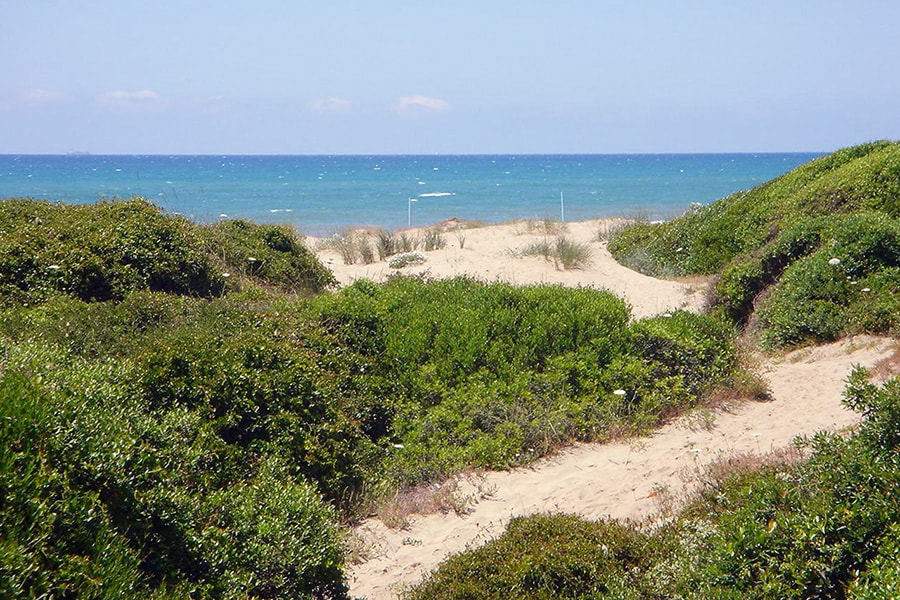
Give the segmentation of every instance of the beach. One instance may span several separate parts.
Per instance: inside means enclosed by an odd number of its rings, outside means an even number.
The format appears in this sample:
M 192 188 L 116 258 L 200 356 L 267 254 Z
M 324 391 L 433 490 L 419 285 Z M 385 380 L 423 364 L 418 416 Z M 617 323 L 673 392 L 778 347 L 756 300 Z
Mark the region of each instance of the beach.
M 318 248 L 318 256 L 335 275 L 341 285 L 348 285 L 361 278 L 380 282 L 392 275 L 423 276 L 434 278 L 468 276 L 487 282 L 499 281 L 516 285 L 543 284 L 590 287 L 608 290 L 630 302 L 633 316 L 637 318 L 679 309 L 698 311 L 702 308 L 707 281 L 701 278 L 679 281 L 665 281 L 646 276 L 620 265 L 610 256 L 604 239 L 609 232 L 622 225 L 622 221 L 614 219 L 596 219 L 567 223 L 540 221 L 516 221 L 498 225 L 474 226 L 456 220 L 433 226 L 441 231 L 446 244 L 444 248 L 428 252 L 420 250 L 425 259 L 425 263 L 398 269 L 391 268 L 385 259 L 367 265 L 360 262 L 345 264 L 340 253 L 327 245 L 328 238 L 309 238 L 309 245 Z M 539 255 L 522 255 L 528 248 L 546 241 L 552 244 L 560 236 L 590 248 L 590 260 L 578 268 L 565 269 L 552 260 Z M 421 238 L 428 228 L 404 230 L 408 236 Z
M 840 403 L 845 380 L 853 365 L 880 366 L 882 374 L 897 371 L 897 344 L 888 338 L 858 336 L 827 345 L 797 350 L 777 356 L 755 355 L 753 368 L 769 387 L 770 399 L 763 402 L 737 398 L 713 407 L 697 409 L 670 422 L 648 436 L 603 444 L 577 444 L 529 467 L 500 472 L 468 473 L 447 484 L 463 509 L 404 517 L 403 527 L 389 527 L 376 516 L 363 521 L 350 532 L 359 560 L 350 567 L 349 581 L 352 596 L 374 600 L 395 598 L 450 555 L 477 546 L 499 535 L 511 518 L 542 512 L 574 513 L 590 519 L 609 518 L 648 522 L 684 500 L 697 483 L 699 474 L 711 464 L 734 457 L 762 456 L 791 449 L 796 436 L 810 436 L 821 430 L 841 431 L 854 426 L 860 418 Z M 395 270 L 383 259 L 367 264 L 345 264 L 340 254 L 327 239 L 307 240 L 344 286 L 362 278 L 380 281 L 394 274 L 439 278 L 463 276 L 515 284 L 550 284 L 603 288 L 628 300 L 634 319 L 675 310 L 702 311 L 708 279 L 664 281 L 645 276 L 619 265 L 606 250 L 605 234 L 622 224 L 615 220 L 590 220 L 563 224 L 523 221 L 487 226 L 471 226 L 455 221 L 439 225 L 447 246 L 429 252 L 420 250 L 425 262 Z M 562 236 L 591 250 L 589 258 L 580 268 L 564 269 L 555 260 L 523 253 L 527 248 Z M 424 228 L 404 232 L 411 237 L 424 235 Z

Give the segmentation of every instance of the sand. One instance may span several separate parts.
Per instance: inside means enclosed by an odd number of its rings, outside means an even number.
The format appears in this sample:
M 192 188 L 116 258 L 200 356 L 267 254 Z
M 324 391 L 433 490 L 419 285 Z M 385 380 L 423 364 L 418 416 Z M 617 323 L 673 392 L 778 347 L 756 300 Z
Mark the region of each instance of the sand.
M 427 259 L 425 264 L 393 270 L 384 260 L 370 264 L 345 264 L 336 250 L 321 249 L 318 254 L 343 286 L 359 279 L 382 281 L 391 274 L 427 275 L 438 279 L 466 275 L 490 282 L 499 281 L 514 284 L 555 284 L 606 289 L 631 302 L 633 315 L 637 318 L 680 308 L 699 310 L 704 300 L 705 281 L 678 282 L 658 280 L 625 268 L 612 259 L 599 235 L 618 224 L 613 219 L 566 223 L 561 234 L 574 241 L 589 245 L 593 255 L 590 264 L 578 269 L 564 270 L 540 256 L 520 256 L 522 251 L 537 242 L 556 239 L 558 232 L 546 232 L 542 222 L 517 222 L 500 225 L 460 229 L 461 224 L 445 224 L 446 248 L 422 253 Z M 313 246 L 321 245 L 322 239 L 310 238 L 309 243 Z M 411 236 L 420 235 L 421 230 L 408 230 Z
M 589 518 L 610 518 L 642 521 L 660 513 L 661 507 L 684 497 L 704 465 L 740 453 L 762 454 L 787 448 L 798 435 L 810 436 L 820 430 L 843 430 L 857 424 L 859 417 L 841 406 L 841 394 L 852 365 L 872 366 L 896 352 L 895 341 L 867 335 L 822 346 L 795 351 L 778 358 L 760 357 L 757 369 L 767 382 L 773 399 L 763 402 L 744 402 L 710 411 L 704 409 L 682 416 L 646 437 L 605 444 L 577 444 L 528 468 L 459 478 L 457 497 L 468 497 L 467 511 L 408 516 L 406 527 L 392 530 L 375 517 L 355 527 L 356 544 L 368 554 L 368 560 L 351 566 L 349 576 L 351 595 L 375 600 L 395 598 L 450 555 L 477 546 L 501 534 L 511 518 L 547 511 L 573 513 Z M 589 267 L 563 272 L 541 257 L 516 257 L 517 251 L 546 236 L 525 222 L 466 230 L 462 249 L 453 233 L 447 234 L 448 247 L 427 254 L 426 264 L 401 271 L 443 277 L 467 274 L 489 281 L 503 281 L 517 284 L 544 283 L 605 288 L 628 300 L 636 318 L 678 308 L 700 310 L 704 297 L 705 283 L 661 281 L 627 270 L 612 259 L 597 234 L 611 225 L 607 221 L 568 223 L 566 236 L 591 245 L 593 257 Z M 330 264 L 343 285 L 360 278 L 380 280 L 395 271 L 382 262 L 368 265 L 343 265 L 335 252 L 322 250 L 319 256 Z

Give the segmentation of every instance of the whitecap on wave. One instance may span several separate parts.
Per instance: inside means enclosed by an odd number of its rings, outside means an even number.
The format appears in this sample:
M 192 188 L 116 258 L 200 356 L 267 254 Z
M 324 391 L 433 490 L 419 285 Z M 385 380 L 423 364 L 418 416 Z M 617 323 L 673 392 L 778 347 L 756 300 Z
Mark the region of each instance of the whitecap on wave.
M 422 198 L 429 197 L 437 197 L 452 196 L 457 194 L 451 192 L 434 192 L 421 194 L 418 196 Z

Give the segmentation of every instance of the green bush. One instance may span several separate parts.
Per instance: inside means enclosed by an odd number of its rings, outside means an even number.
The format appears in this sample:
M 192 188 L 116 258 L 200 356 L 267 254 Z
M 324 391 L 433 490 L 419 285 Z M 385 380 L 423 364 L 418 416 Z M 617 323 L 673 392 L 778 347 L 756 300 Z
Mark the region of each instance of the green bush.
M 570 515 L 536 515 L 512 519 L 503 535 L 475 550 L 452 557 L 409 593 L 410 600 L 479 598 L 486 600 L 588 598 L 615 597 L 637 584 L 634 574 L 646 567 L 649 558 L 644 537 L 632 529 L 612 523 L 589 522 Z
M 878 554 L 867 566 L 865 571 L 860 578 L 852 582 L 846 597 L 851 600 L 885 600 L 900 597 L 900 524 L 894 523 L 888 530 L 881 542 Z
M 613 255 L 625 265 L 656 276 L 684 275 L 693 273 L 718 274 L 710 305 L 737 324 L 746 324 L 757 308 L 768 344 L 787 345 L 833 339 L 839 335 L 863 332 L 881 333 L 893 330 L 898 324 L 893 315 L 898 304 L 896 292 L 889 288 L 890 270 L 900 265 L 900 143 L 879 142 L 846 149 L 813 161 L 748 192 L 740 192 L 663 224 L 640 224 L 614 235 L 608 246 Z M 874 284 L 886 292 L 864 298 L 830 278 L 820 263 L 838 258 L 842 274 L 863 289 L 875 290 Z
M 26 200 L 3 200 L 0 207 L 0 294 L 19 302 L 41 302 L 57 291 L 85 300 L 99 301 L 123 298 L 129 291 L 142 289 L 203 296 L 218 294 L 222 287 L 222 279 L 212 268 L 190 223 L 184 219 L 164 216 L 160 209 L 141 199 L 84 205 L 56 205 Z
M 199 234 L 206 243 L 208 251 L 223 272 L 227 272 L 233 278 L 231 286 L 240 286 L 234 280 L 245 278 L 251 281 L 257 281 L 293 292 L 316 293 L 332 287 L 336 284 L 333 274 L 324 267 L 310 250 L 306 248 L 295 230 L 287 226 L 255 224 L 244 220 L 228 220 L 198 228 Z
M 776 345 L 788 345 L 811 341 L 831 340 L 843 333 L 869 332 L 880 333 L 892 330 L 898 323 L 896 308 L 900 302 L 900 290 L 897 286 L 897 271 L 900 264 L 900 222 L 878 213 L 861 212 L 832 218 L 822 233 L 823 245 L 812 255 L 790 263 L 768 297 L 759 306 L 760 321 L 766 329 L 764 337 L 767 342 Z
M 79 596 L 118 597 L 185 596 L 230 598 L 247 597 L 345 598 L 342 570 L 342 551 L 333 510 L 324 504 L 315 489 L 273 455 L 227 443 L 213 422 L 180 406 L 164 412 L 147 404 L 127 383 L 135 377 L 134 369 L 121 361 L 85 363 L 50 350 L 6 348 L 5 372 L 0 378 L 0 417 L 6 424 L 0 433 L 0 488 L 2 493 L 0 517 L 0 588 L 7 597 Z
M 72 206 L 14 199 L 0 201 L 0 296 L 18 303 L 32 304 L 42 302 L 60 293 L 88 301 L 120 300 L 133 291 L 157 291 L 191 296 L 210 297 L 222 295 L 227 281 L 232 289 L 240 289 L 244 279 L 291 292 L 316 293 L 334 285 L 335 280 L 290 228 L 232 220 L 200 228 L 181 217 L 164 215 L 161 209 L 140 198 Z

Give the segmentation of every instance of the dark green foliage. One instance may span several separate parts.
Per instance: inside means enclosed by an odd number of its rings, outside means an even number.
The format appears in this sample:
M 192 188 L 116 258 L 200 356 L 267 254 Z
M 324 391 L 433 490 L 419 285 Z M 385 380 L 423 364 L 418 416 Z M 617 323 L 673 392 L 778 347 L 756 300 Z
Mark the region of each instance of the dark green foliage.
M 142 581 L 138 554 L 112 526 L 110 517 L 97 495 L 74 488 L 64 472 L 55 469 L 52 452 L 53 416 L 44 393 L 32 379 L 14 375 L 0 376 L 0 461 L 0 594 L 4 598 L 84 596 L 108 598 L 127 597 L 140 589 Z
M 866 382 L 866 372 L 858 371 L 851 376 L 846 396 L 848 405 L 867 414 L 859 433 L 847 439 L 821 433 L 811 441 L 813 453 L 808 461 L 797 468 L 748 474 L 726 481 L 723 486 L 708 495 L 706 503 L 694 508 L 695 519 L 709 520 L 713 532 L 706 540 L 702 558 L 692 560 L 693 575 L 687 577 L 685 589 L 738 589 L 743 597 L 756 598 L 844 597 L 847 589 L 872 560 L 879 556 L 879 545 L 900 521 L 900 462 L 897 458 L 900 394 L 897 378 L 880 389 Z M 873 575 L 881 572 L 880 560 L 875 561 Z
M 424 582 L 411 592 L 409 600 L 459 600 L 463 599 L 500 600 L 599 598 L 622 593 L 637 584 L 634 574 L 647 567 L 649 556 L 645 537 L 631 528 L 611 523 L 585 521 L 570 515 L 537 515 L 512 519 L 503 535 L 476 550 L 450 558 Z
M 180 217 L 164 215 L 161 209 L 141 198 L 81 205 L 52 204 L 38 201 L 12 199 L 0 201 L 0 296 L 16 303 L 33 304 L 42 302 L 60 293 L 88 301 L 121 300 L 132 291 L 156 291 L 202 297 L 221 296 L 228 281 L 230 289 L 238 289 L 248 282 L 290 292 L 315 293 L 334 285 L 334 277 L 302 243 L 294 231 L 287 227 L 253 224 L 243 221 L 231 221 L 200 227 Z
M 164 216 L 160 210 L 142 199 L 85 205 L 57 205 L 25 200 L 5 200 L 0 203 L 0 294 L 16 301 L 33 303 L 43 301 L 55 292 L 62 292 L 84 300 L 102 301 L 123 298 L 129 291 L 142 289 L 203 296 L 219 293 L 223 280 L 212 269 L 191 224 L 183 219 Z
M 631 328 L 630 337 L 633 354 L 654 367 L 650 375 L 656 380 L 677 377 L 692 396 L 700 394 L 712 381 L 723 381 L 732 371 L 736 357 L 731 340 L 733 332 L 730 326 L 720 321 L 685 311 L 677 311 L 639 321 Z
M 0 466 L 3 510 L 0 525 L 0 589 L 5 597 L 146 597 L 169 590 L 176 597 L 221 598 L 337 598 L 344 597 L 341 547 L 334 523 L 336 517 L 312 487 L 274 456 L 268 458 L 226 442 L 212 423 L 183 408 L 160 412 L 147 405 L 125 384 L 136 374 L 128 365 L 108 362 L 84 363 L 49 350 L 9 349 L 0 385 L 1 420 L 9 425 L 0 430 Z
M 843 333 L 869 332 L 878 333 L 890 332 L 900 324 L 900 288 L 897 284 L 900 261 L 900 220 L 890 218 L 881 213 L 860 212 L 831 218 L 820 234 L 823 242 L 815 253 L 790 263 L 768 297 L 759 306 L 760 320 L 766 329 L 764 335 L 767 342 L 778 345 L 787 345 L 810 341 L 831 340 Z
M 586 289 L 571 290 L 556 286 L 515 287 L 502 284 L 487 285 L 467 278 L 429 282 L 398 277 L 382 287 L 363 280 L 334 295 L 317 298 L 313 303 L 320 326 L 327 334 L 327 356 L 342 349 L 344 362 L 351 356 L 379 387 L 382 397 L 366 411 L 403 449 L 392 452 L 386 466 L 393 481 L 412 485 L 443 477 L 465 466 L 503 468 L 533 460 L 572 438 L 602 439 L 613 426 L 645 428 L 690 402 L 729 373 L 734 363 L 730 331 L 707 318 L 679 313 L 664 323 L 635 325 L 632 337 L 626 306 L 610 294 Z M 627 410 L 613 390 L 628 388 Z M 678 351 L 684 350 L 690 365 L 680 361 Z
M 303 244 L 296 232 L 288 226 L 261 225 L 242 220 L 228 220 L 199 228 L 199 234 L 204 240 L 212 257 L 222 271 L 228 273 L 234 280 L 228 283 L 238 287 L 240 278 L 247 278 L 251 281 L 260 281 L 293 292 L 318 293 L 336 284 L 334 277 Z
M 739 325 L 748 322 L 763 297 L 760 316 L 768 344 L 783 345 L 829 340 L 839 335 L 861 332 L 888 332 L 897 327 L 897 289 L 890 287 L 900 254 L 900 143 L 880 142 L 849 148 L 811 162 L 748 192 L 741 192 L 662 224 L 644 224 L 627 229 L 610 241 L 610 251 L 626 265 L 655 275 L 718 274 L 712 306 Z M 838 271 L 860 286 L 852 289 L 841 285 L 820 266 L 834 257 L 841 261 Z M 875 290 L 877 285 L 880 293 L 862 297 L 857 290 Z

